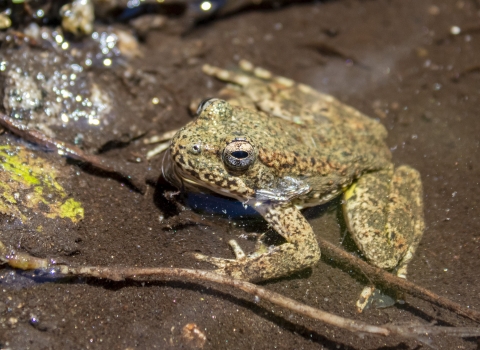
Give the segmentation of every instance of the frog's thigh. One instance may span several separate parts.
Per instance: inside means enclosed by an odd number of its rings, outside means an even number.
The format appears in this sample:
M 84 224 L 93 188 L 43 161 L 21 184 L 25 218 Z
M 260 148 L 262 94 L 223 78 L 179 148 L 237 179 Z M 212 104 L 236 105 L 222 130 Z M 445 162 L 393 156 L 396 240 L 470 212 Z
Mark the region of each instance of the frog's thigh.
M 406 266 L 412 258 L 422 236 L 424 227 L 423 214 L 423 192 L 419 173 L 413 168 L 406 166 L 402 166 L 393 171 L 393 167 L 380 171 L 363 175 L 344 195 L 344 213 L 348 227 L 355 241 L 366 257 L 374 265 L 387 269 L 398 267 L 397 274 L 405 278 Z
M 320 251 L 312 228 L 298 209 L 293 206 L 270 206 L 267 208 L 263 208 L 259 211 L 275 230 L 285 238 L 287 242 L 278 246 L 270 247 L 267 252 L 261 251 L 234 260 L 214 258 L 207 258 L 197 254 L 197 258 L 207 261 L 214 264 L 218 267 L 217 272 L 222 274 L 226 274 L 236 278 L 254 281 L 259 281 L 287 275 L 291 273 L 313 265 L 320 259 Z

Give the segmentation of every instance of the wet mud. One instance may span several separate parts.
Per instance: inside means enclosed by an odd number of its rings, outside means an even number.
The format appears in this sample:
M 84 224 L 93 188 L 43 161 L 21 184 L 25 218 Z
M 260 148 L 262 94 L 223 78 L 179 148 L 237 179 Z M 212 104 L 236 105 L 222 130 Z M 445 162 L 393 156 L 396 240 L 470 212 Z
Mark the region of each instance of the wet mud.
M 420 171 L 424 187 L 426 231 L 409 269 L 409 280 L 470 308 L 480 310 L 480 121 L 480 20 L 480 2 L 472 0 L 394 0 L 360 1 L 348 0 L 292 4 L 276 9 L 249 9 L 201 24 L 186 31 L 167 27 L 143 33 L 139 48 L 141 55 L 128 59 L 128 65 L 91 68 L 90 73 L 108 93 L 115 108 L 109 115 L 121 121 L 118 127 L 88 138 L 82 146 L 117 162 L 129 162 L 154 179 L 160 175 L 161 156 L 147 163 L 144 156 L 150 148 L 138 137 L 147 132 L 153 134 L 179 128 L 193 118 L 189 110 L 191 100 L 214 96 L 223 84 L 201 73 L 203 63 L 232 68 L 243 58 L 279 74 L 313 86 L 381 121 L 389 130 L 388 142 L 396 165 L 407 164 Z M 116 282 L 78 278 L 57 280 L 4 269 L 0 272 L 0 347 L 15 349 L 166 349 L 416 349 L 422 346 L 414 340 L 362 336 L 321 324 L 254 299 L 230 288 L 175 280 L 156 280 Z M 212 268 L 193 259 L 191 252 L 233 258 L 227 242 L 235 237 L 246 250 L 253 249 L 254 241 L 238 238 L 246 233 L 267 230 L 260 218 L 238 218 L 238 208 L 222 214 L 225 203 L 212 201 L 200 216 L 182 212 L 164 197 L 163 192 L 175 190 L 163 181 L 151 182 L 145 195 L 90 168 L 33 147 L 38 152 L 69 174 L 66 186 L 70 194 L 84 205 L 84 218 L 79 224 L 59 224 L 39 232 L 34 226 L 26 228 L 7 215 L 0 215 L 1 241 L 34 255 L 81 265 Z M 383 309 L 370 309 L 358 315 L 354 303 L 367 280 L 326 256 L 310 270 L 262 284 L 267 288 L 326 311 L 375 324 L 415 322 L 457 326 L 478 326 L 474 322 L 410 296 L 405 304 Z M 318 236 L 351 249 L 339 219 L 339 201 L 304 211 Z M 438 349 L 478 349 L 480 340 L 431 337 Z M 53 133 L 72 143 L 79 132 L 65 132 L 53 126 Z M 0 137 L 1 144 L 26 144 L 5 132 Z M 198 208 L 203 199 L 191 198 L 186 202 Z

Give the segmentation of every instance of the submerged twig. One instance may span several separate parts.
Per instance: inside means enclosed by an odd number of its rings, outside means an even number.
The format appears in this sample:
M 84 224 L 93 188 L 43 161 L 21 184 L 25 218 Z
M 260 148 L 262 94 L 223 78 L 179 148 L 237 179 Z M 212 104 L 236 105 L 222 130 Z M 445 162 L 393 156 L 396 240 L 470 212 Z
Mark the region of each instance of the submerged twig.
M 440 296 L 433 292 L 427 289 L 405 279 L 396 276 L 382 269 L 369 264 L 363 260 L 355 256 L 350 254 L 339 247 L 317 236 L 318 243 L 323 256 L 327 256 L 333 259 L 338 263 L 343 265 L 347 265 L 359 271 L 367 277 L 372 283 L 385 286 L 421 299 L 451 311 L 459 315 L 466 317 L 475 322 L 480 323 L 480 312 L 465 307 L 447 298 Z M 187 210 L 183 207 L 181 207 L 177 201 L 171 201 L 177 205 L 179 211 Z M 203 223 L 205 221 L 197 221 Z
M 354 64 L 362 68 L 369 70 L 371 68 L 361 62 L 351 54 L 347 53 L 328 43 L 323 41 L 315 40 L 317 41 L 311 41 L 304 44 L 305 47 L 312 49 L 316 51 L 322 55 L 327 57 L 338 58 L 349 61 Z
M 375 267 L 335 246 L 335 245 L 322 239 L 318 239 L 320 248 L 322 253 L 335 259 L 340 263 L 348 265 L 360 271 L 368 277 L 373 282 L 377 284 L 382 284 L 386 286 L 419 298 L 459 314 L 479 323 L 480 323 L 480 312 L 467 308 L 444 297 L 438 295 L 427 289 L 417 285 L 407 280 L 398 277 L 379 268 Z
M 440 334 L 459 337 L 467 337 L 480 336 L 480 328 L 472 327 L 448 327 L 432 326 L 412 323 L 405 325 L 386 324 L 379 326 L 371 325 L 364 322 L 338 316 L 319 309 L 308 306 L 290 298 L 248 282 L 221 275 L 211 271 L 177 268 L 133 268 L 90 266 L 76 266 L 58 265 L 47 259 L 36 258 L 25 253 L 21 253 L 7 249 L 0 241 L 0 259 L 12 267 L 27 270 L 33 269 L 60 276 L 78 276 L 98 278 L 120 281 L 126 279 L 140 279 L 144 277 L 162 277 L 188 279 L 196 281 L 207 281 L 233 287 L 289 310 L 322 322 L 363 335 L 368 334 L 387 337 L 394 335 L 404 338 L 414 339 L 428 345 L 429 341 L 428 336 Z
M 466 68 L 460 71 L 455 73 L 451 78 L 452 81 L 457 82 L 462 78 L 472 73 L 479 73 L 480 71 L 480 64 L 478 64 Z
M 85 152 L 78 147 L 69 143 L 57 140 L 53 138 L 49 137 L 37 130 L 31 129 L 2 113 L 0 113 L 0 125 L 16 135 L 27 141 L 38 145 L 51 151 L 55 151 L 60 154 L 69 158 L 90 164 L 95 168 L 107 173 L 115 174 L 127 181 L 142 193 L 146 191 L 146 185 L 143 177 L 133 175 L 136 171 L 135 169 L 108 160 L 108 159 L 89 154 Z

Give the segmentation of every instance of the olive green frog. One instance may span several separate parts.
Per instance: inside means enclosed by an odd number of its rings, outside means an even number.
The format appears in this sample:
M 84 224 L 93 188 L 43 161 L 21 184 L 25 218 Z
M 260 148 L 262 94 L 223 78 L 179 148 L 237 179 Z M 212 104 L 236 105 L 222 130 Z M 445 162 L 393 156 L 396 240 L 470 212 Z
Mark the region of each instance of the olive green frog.
M 207 65 L 203 67 L 205 73 L 230 83 L 217 97 L 205 100 L 198 107 L 198 117 L 177 132 L 164 159 L 163 170 L 165 177 L 178 186 L 190 189 L 205 188 L 216 193 L 236 199 L 255 208 L 278 234 L 284 237 L 285 244 L 267 247 L 262 246 L 247 256 L 235 241 L 229 241 L 237 258 L 227 259 L 196 254 L 197 258 L 214 264 L 218 273 L 254 282 L 283 276 L 314 265 L 320 259 L 320 251 L 312 227 L 301 213 L 300 209 L 325 203 L 339 196 L 343 196 L 343 211 L 349 232 L 368 261 L 378 267 L 394 271 L 400 277 L 406 277 L 407 267 L 421 239 L 424 230 L 422 185 L 419 173 L 409 166 L 394 167 L 391 161 L 391 153 L 385 142 L 387 132 L 382 124 L 329 95 L 319 92 L 308 86 L 274 74 L 241 60 L 239 72 L 230 71 Z M 371 291 L 367 290 L 363 294 L 367 299 Z

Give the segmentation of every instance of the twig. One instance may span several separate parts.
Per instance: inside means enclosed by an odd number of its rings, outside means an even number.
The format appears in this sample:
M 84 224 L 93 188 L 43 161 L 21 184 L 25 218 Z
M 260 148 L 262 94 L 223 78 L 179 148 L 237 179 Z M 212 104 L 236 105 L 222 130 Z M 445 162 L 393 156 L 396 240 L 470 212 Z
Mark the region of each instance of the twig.
M 478 63 L 477 65 L 473 65 L 462 70 L 454 74 L 451 78 L 452 81 L 457 82 L 462 78 L 472 73 L 476 73 L 480 72 L 480 66 Z
M 25 270 L 34 269 L 43 271 L 50 275 L 79 276 L 90 277 L 120 281 L 126 279 L 137 279 L 154 276 L 161 277 L 186 279 L 212 282 L 233 287 L 287 309 L 291 311 L 331 325 L 357 333 L 388 337 L 394 335 L 404 338 L 414 339 L 428 345 L 429 341 L 428 336 L 440 334 L 459 337 L 467 337 L 480 336 L 480 328 L 472 327 L 447 327 L 431 326 L 413 323 L 406 325 L 385 324 L 380 326 L 371 325 L 364 322 L 342 317 L 311 307 L 279 294 L 248 282 L 217 274 L 211 271 L 177 268 L 133 268 L 90 266 L 79 267 L 63 265 L 57 265 L 47 259 L 36 258 L 24 253 L 18 253 L 13 250 L 8 250 L 0 241 L 0 259 L 12 267 Z
M 90 164 L 94 167 L 104 172 L 117 175 L 127 181 L 142 193 L 146 191 L 146 185 L 143 177 L 134 175 L 137 171 L 131 167 L 110 161 L 108 159 L 89 154 L 85 152 L 78 147 L 69 143 L 57 140 L 53 138 L 49 137 L 37 130 L 31 129 L 0 112 L 0 126 L 4 127 L 12 133 L 17 135 L 26 141 L 34 143 L 51 151 L 55 151 L 59 154 L 67 157 L 76 160 Z
M 331 243 L 324 240 L 319 239 L 319 245 L 322 253 L 333 258 L 339 263 L 348 265 L 364 273 L 372 282 L 390 287 L 418 298 L 422 299 L 466 317 L 480 324 L 480 312 L 467 308 L 444 297 L 438 295 L 427 289 L 417 285 L 407 280 L 398 277 L 385 271 L 385 270 L 375 267 L 337 247 Z

